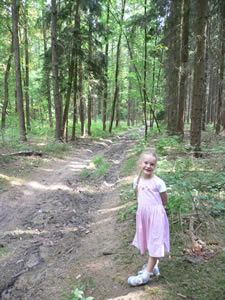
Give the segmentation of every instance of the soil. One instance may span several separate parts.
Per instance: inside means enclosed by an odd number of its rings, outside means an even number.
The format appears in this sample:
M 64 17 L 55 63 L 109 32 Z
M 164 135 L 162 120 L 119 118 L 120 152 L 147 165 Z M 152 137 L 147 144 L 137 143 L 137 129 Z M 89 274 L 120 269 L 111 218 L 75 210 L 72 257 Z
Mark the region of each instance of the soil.
M 2 168 L 1 174 L 14 175 L 14 180 L 0 194 L 0 300 L 31 300 L 70 299 L 71 291 L 80 284 L 85 285 L 86 296 L 93 296 L 96 300 L 113 299 L 144 299 L 144 288 L 130 288 L 126 282 L 131 270 L 121 267 L 116 259 L 117 251 L 121 246 L 120 226 L 117 225 L 118 214 L 121 204 L 119 195 L 121 187 L 129 178 L 123 176 L 123 166 L 128 154 L 128 150 L 133 147 L 136 139 L 144 133 L 136 129 L 108 140 L 95 141 L 90 139 L 79 139 L 63 159 L 49 159 L 48 157 L 36 158 L 42 162 L 38 167 L 30 167 L 29 171 L 15 172 L 16 162 L 7 169 Z M 102 177 L 96 177 L 89 175 L 84 179 L 81 175 L 82 170 L 89 167 L 91 159 L 97 156 L 104 157 L 104 160 L 111 165 Z M 24 158 L 18 158 L 21 163 Z

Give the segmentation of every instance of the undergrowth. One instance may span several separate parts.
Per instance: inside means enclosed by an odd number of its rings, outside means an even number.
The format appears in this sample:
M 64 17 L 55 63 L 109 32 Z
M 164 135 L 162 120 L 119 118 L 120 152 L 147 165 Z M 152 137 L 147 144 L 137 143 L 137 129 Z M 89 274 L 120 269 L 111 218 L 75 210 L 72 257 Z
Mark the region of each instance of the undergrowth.
M 94 158 L 93 158 L 90 163 L 89 165 L 89 169 L 86 168 L 82 170 L 81 174 L 80 172 L 80 177 L 83 179 L 85 179 L 89 177 L 96 178 L 98 178 L 104 175 L 106 171 L 110 166 L 110 164 L 104 161 L 103 157 L 98 156 Z

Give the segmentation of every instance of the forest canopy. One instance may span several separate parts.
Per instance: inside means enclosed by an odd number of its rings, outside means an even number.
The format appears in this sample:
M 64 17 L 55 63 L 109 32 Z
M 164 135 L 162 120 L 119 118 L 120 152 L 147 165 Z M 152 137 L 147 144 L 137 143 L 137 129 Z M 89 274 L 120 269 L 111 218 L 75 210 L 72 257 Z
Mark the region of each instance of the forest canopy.
M 169 134 L 183 137 L 185 126 L 190 125 L 190 143 L 197 156 L 201 149 L 201 132 L 206 129 L 206 125 L 212 125 L 216 134 L 220 134 L 225 128 L 224 73 L 225 45 L 225 6 L 223 0 L 114 0 L 73 0 L 37 0 L 0 0 L 1 23 L 0 46 L 1 79 L 0 92 L 1 134 L 12 128 L 19 129 L 20 140 L 26 141 L 29 132 L 33 130 L 37 123 L 54 129 L 54 137 L 59 140 L 75 140 L 76 135 L 92 135 L 93 122 L 100 122 L 103 131 L 111 133 L 124 120 L 128 126 L 145 126 L 145 138 L 155 125 L 160 132 L 160 127 L 165 123 Z

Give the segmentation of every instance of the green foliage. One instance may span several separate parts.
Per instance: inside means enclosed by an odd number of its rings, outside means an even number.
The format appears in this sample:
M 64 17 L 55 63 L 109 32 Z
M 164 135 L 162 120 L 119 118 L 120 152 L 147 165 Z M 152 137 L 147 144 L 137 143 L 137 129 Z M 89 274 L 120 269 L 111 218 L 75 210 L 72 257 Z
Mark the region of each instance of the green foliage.
M 134 205 L 127 205 L 125 209 L 120 211 L 119 214 L 119 215 L 122 220 L 126 220 L 128 217 L 132 217 L 136 214 L 137 208 L 137 204 L 132 204 Z
M 166 280 L 162 279 L 162 291 L 164 298 L 170 300 L 179 298 L 179 294 L 188 299 L 222 299 L 224 294 L 224 269 L 225 257 L 223 252 L 224 244 L 223 220 L 225 212 L 225 183 L 224 162 L 220 156 L 214 155 L 219 153 L 217 150 L 221 148 L 221 143 L 216 148 L 215 144 L 211 149 L 209 144 L 207 153 L 213 149 L 216 151 L 208 158 L 194 158 L 191 153 L 185 150 L 184 146 L 177 143 L 177 137 L 166 137 L 164 142 L 162 137 L 155 136 L 155 144 L 158 145 L 157 153 L 159 158 L 155 172 L 159 176 L 166 182 L 168 189 L 169 202 L 166 208 L 169 219 L 170 229 L 171 254 L 170 259 L 165 259 L 160 268 L 161 273 L 166 274 Z M 212 258 L 203 260 L 199 263 L 190 263 L 185 261 L 184 250 L 189 246 L 190 240 L 189 236 L 187 232 L 190 228 L 190 217 L 194 215 L 194 234 L 202 241 L 206 243 L 206 253 L 212 253 Z M 130 186 L 125 186 L 121 191 L 121 198 L 126 207 L 122 209 L 119 213 L 121 220 L 134 219 L 137 205 L 133 192 Z M 127 265 L 133 262 L 136 252 L 131 251 L 129 261 L 123 262 Z M 135 229 L 134 223 L 129 222 L 129 230 L 131 227 L 132 235 L 126 239 L 132 239 Z M 209 243 L 215 241 L 215 245 Z M 146 299 L 148 299 L 147 294 L 146 290 Z
M 93 162 L 95 169 L 96 167 L 96 171 L 91 175 L 94 177 L 101 177 L 109 167 L 110 166 L 109 163 L 105 162 L 103 158 L 101 157 L 96 157 L 92 160 L 92 164 Z
M 125 185 L 121 191 L 120 192 L 120 198 L 122 202 L 122 203 L 126 204 L 124 209 L 123 209 L 119 211 L 119 215 L 122 220 L 125 220 L 130 217 L 133 218 L 136 213 L 137 207 L 137 201 L 134 192 L 133 188 L 130 187 L 130 185 Z
M 180 138 L 179 136 L 175 136 L 171 137 L 162 135 L 157 139 L 157 141 L 155 144 L 156 151 L 159 155 L 164 156 L 166 156 L 169 152 L 174 151 L 181 152 L 185 152 L 184 146 L 181 142 L 180 144 Z
M 42 151 L 46 153 L 58 153 L 69 150 L 71 147 L 67 144 L 61 142 L 54 139 L 50 139 L 46 144 L 42 146 Z
M 130 157 L 126 162 L 124 167 L 123 170 L 124 174 L 126 175 L 130 173 L 134 168 L 135 167 L 137 162 L 137 158 L 135 157 Z
M 70 300 L 94 300 L 94 298 L 92 297 L 85 297 L 84 294 L 83 288 L 85 287 L 77 288 L 79 287 L 75 287 L 72 293 L 72 298 L 71 296 Z
M 89 171 L 89 170 L 85 168 L 85 170 L 84 168 L 80 174 L 80 176 L 82 179 L 86 179 L 89 175 L 90 177 L 91 171 Z
M 106 171 L 110 166 L 110 164 L 104 161 L 105 160 L 101 157 L 100 156 L 93 158 L 91 162 L 90 163 L 90 168 L 92 169 L 83 169 L 80 175 L 80 177 L 84 179 L 90 176 L 94 178 L 98 178 L 104 175 Z M 94 172 L 90 170 L 93 169 L 94 169 Z
M 101 119 L 96 121 L 92 121 L 92 127 L 91 129 L 92 133 L 91 137 L 94 138 L 108 138 L 122 133 L 128 129 L 127 123 L 124 121 L 122 121 L 120 122 L 118 127 L 114 127 L 112 133 L 109 133 L 108 130 L 109 126 L 109 122 L 106 122 L 106 131 L 103 131 L 103 127 Z M 81 129 L 81 125 L 79 121 L 76 126 L 76 136 L 80 136 Z M 72 130 L 72 120 L 69 124 L 69 134 Z M 87 127 L 87 121 L 86 123 L 86 129 Z
M 179 257 L 179 256 L 174 257 L 170 260 L 165 260 L 165 264 L 162 264 L 160 271 L 166 274 L 166 282 L 163 278 L 162 284 L 168 285 L 165 299 L 169 300 L 180 299 L 182 298 L 176 296 L 180 294 L 187 299 L 196 299 L 200 300 L 211 299 L 217 299 L 219 300 L 224 298 L 224 273 L 225 257 L 223 252 L 219 252 L 216 256 L 206 262 L 196 264 L 185 262 L 183 256 Z

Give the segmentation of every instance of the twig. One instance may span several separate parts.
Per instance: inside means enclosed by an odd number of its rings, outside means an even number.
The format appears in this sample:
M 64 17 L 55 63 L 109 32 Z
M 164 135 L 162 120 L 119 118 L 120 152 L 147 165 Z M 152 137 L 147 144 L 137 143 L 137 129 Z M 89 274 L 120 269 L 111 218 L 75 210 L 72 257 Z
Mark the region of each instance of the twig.
M 188 297 L 179 293 L 177 293 L 177 295 L 183 298 L 187 298 Z

